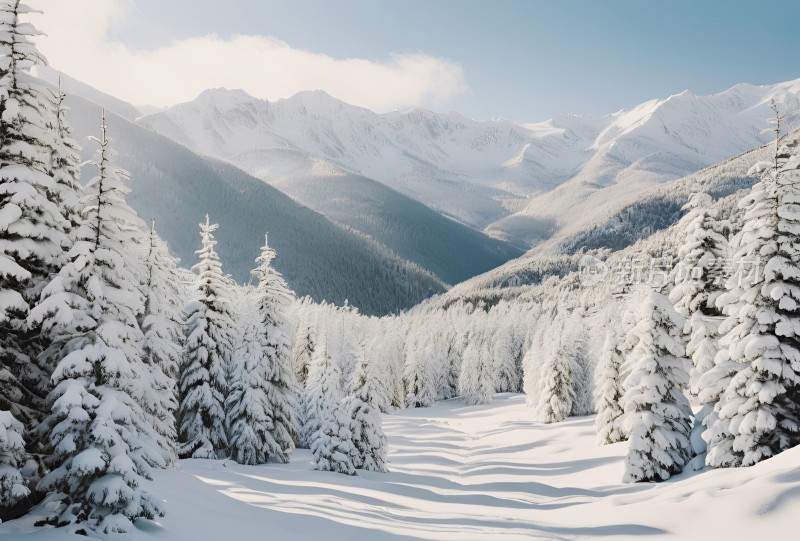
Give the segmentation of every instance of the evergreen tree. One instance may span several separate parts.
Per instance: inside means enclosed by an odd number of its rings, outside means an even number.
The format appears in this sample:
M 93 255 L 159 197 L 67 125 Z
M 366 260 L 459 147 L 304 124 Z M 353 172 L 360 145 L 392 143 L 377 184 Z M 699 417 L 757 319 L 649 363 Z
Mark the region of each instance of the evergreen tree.
M 268 369 L 266 365 L 256 310 L 247 297 L 253 294 L 251 287 L 243 290 L 242 299 L 245 305 L 239 312 L 238 326 L 240 330 L 240 336 L 233 360 L 233 377 L 227 399 L 228 421 L 230 428 L 229 454 L 232 459 L 242 464 L 265 464 L 274 454 L 283 452 L 270 433 L 272 422 L 267 395 L 264 388 L 267 383 Z
M 48 174 L 53 178 L 52 198 L 59 206 L 63 215 L 70 225 L 70 233 L 74 236 L 81 222 L 80 217 L 81 206 L 80 201 L 82 189 L 80 182 L 81 164 L 81 146 L 74 140 L 72 128 L 67 119 L 69 108 L 66 104 L 66 94 L 61 90 L 60 77 L 57 91 L 50 96 L 52 115 L 48 123 L 49 134 L 51 141 L 49 148 Z
M 22 434 L 23 430 L 22 424 L 18 421 L 7 411 L 0 411 L 0 507 L 10 507 L 29 494 L 30 492 L 19 469 L 25 461 L 25 447 Z
M 281 275 L 272 265 L 277 253 L 269 246 L 266 234 L 265 242 L 260 255 L 256 261 L 258 265 L 254 272 L 258 280 L 255 297 L 257 304 L 263 350 L 267 358 L 267 392 L 273 424 L 271 434 L 281 452 L 275 450 L 275 455 L 282 462 L 288 461 L 288 455 L 294 447 L 293 441 L 297 436 L 295 413 L 296 398 L 295 393 L 296 386 L 291 353 L 291 338 L 294 331 L 288 314 L 295 295 L 289 288 Z
M 520 347 L 516 340 L 514 325 L 507 325 L 505 326 L 500 326 L 495 334 L 495 340 L 493 350 L 493 366 L 495 386 L 495 392 L 519 392 L 521 383 L 518 370 Z
M 728 291 L 719 299 L 727 318 L 720 327 L 720 349 L 713 368 L 704 382 L 713 392 L 724 388 L 715 407 L 715 415 L 703 437 L 708 444 L 707 465 L 719 467 L 751 465 L 799 443 L 800 404 L 798 393 L 800 378 L 800 281 L 798 238 L 800 231 L 800 187 L 800 140 L 793 138 L 782 145 L 776 156 L 776 166 L 767 170 L 762 179 L 738 205 L 744 212 L 744 226 L 733 242 L 736 273 L 727 282 Z
M 185 297 L 187 293 L 178 269 L 179 260 L 171 255 L 166 244 L 158 235 L 153 221 L 148 241 L 147 255 L 145 261 L 145 308 L 141 324 L 144 335 L 143 349 L 150 364 L 158 365 L 166 376 L 174 380 L 178 379 L 184 339 L 183 333 Z
M 685 351 L 682 344 L 680 326 L 683 322 L 666 297 L 656 292 L 652 292 L 643 304 L 640 322 L 632 331 L 637 334 L 638 342 L 632 353 L 633 371 L 625 382 L 625 431 L 630 439 L 624 478 L 624 482 L 662 481 L 681 471 L 692 456 L 690 437 L 692 413 L 689 403 L 681 390 L 688 382 L 688 360 L 684 358 Z
M 163 466 L 155 433 L 140 402 L 150 382 L 141 349 L 143 337 L 137 321 L 145 303 L 138 286 L 137 262 L 129 250 L 137 236 L 138 217 L 125 201 L 128 189 L 124 181 L 128 175 L 113 164 L 114 152 L 109 148 L 104 117 L 101 139 L 93 139 L 99 146 L 95 163 L 100 173 L 88 183 L 80 227 L 66 264 L 43 290 L 42 300 L 30 314 L 32 324 L 41 324 L 42 331 L 51 342 L 58 364 L 53 375 L 54 388 L 50 394 L 51 413 L 43 425 L 53 450 L 51 461 L 54 469 L 41 480 L 40 489 L 61 492 L 65 499 L 60 520 L 88 523 L 90 527 L 106 532 L 129 531 L 133 520 L 164 515 L 159 502 L 142 488 L 143 480 L 149 478 L 152 466 Z
M 595 375 L 595 401 L 597 414 L 595 420 L 597 435 L 600 444 L 611 444 L 625 440 L 623 400 L 623 381 L 621 375 L 622 366 L 624 361 L 620 347 L 622 338 L 613 325 L 608 332 L 603 347 L 599 365 Z
M 466 404 L 471 405 L 486 404 L 491 402 L 495 386 L 491 360 L 487 344 L 484 340 L 476 343 L 477 336 L 473 334 L 473 340 L 469 343 L 464 351 L 461 367 L 461 375 L 459 379 L 459 393 L 464 399 Z
M 281 462 L 287 462 L 297 436 L 294 415 L 294 383 L 289 341 L 290 332 L 287 311 L 292 299 L 292 295 L 279 273 L 270 265 L 275 255 L 265 238 L 265 244 L 257 261 L 258 266 L 254 273 L 260 281 L 250 295 L 256 305 L 253 324 L 247 326 L 248 332 L 254 331 L 254 336 L 245 335 L 245 347 L 248 351 L 236 366 L 233 376 L 229 397 L 228 416 L 231 433 L 231 453 L 235 460 L 248 464 L 264 463 L 271 459 Z M 246 344 L 254 340 L 258 343 L 252 346 Z
M 580 317 L 572 317 L 565 329 L 563 344 L 566 354 L 572 358 L 575 369 L 572 382 L 575 393 L 575 398 L 572 405 L 571 416 L 581 416 L 594 413 L 593 398 L 593 371 L 594 365 L 589 358 L 587 338 L 582 330 L 583 322 Z
M 350 409 L 352 439 L 355 449 L 355 468 L 379 472 L 387 472 L 387 441 L 383 431 L 379 405 L 383 401 L 386 394 L 384 376 L 380 371 L 377 363 L 369 363 L 364 356 L 360 356 L 351 384 L 352 394 L 347 398 Z
M 406 391 L 406 407 L 428 407 L 434 404 L 437 397 L 434 367 L 432 361 L 432 347 L 426 337 L 415 342 L 408 348 L 403 378 Z
M 337 360 L 332 358 L 328 350 L 327 337 L 321 336 L 318 342 L 309 374 L 308 384 L 309 404 L 312 411 L 311 416 L 315 423 L 315 430 L 312 438 L 311 449 L 316 469 L 324 471 L 330 471 L 352 475 L 356 474 L 354 462 L 357 456 L 353 441 L 350 418 L 344 407 L 341 386 L 341 369 Z
M 178 261 L 170 255 L 167 246 L 158 236 L 152 222 L 144 265 L 144 278 L 143 291 L 145 298 L 144 310 L 140 317 L 140 326 L 143 332 L 143 357 L 148 367 L 150 384 L 146 386 L 147 394 L 143 401 L 150 420 L 160 437 L 159 441 L 166 463 L 171 464 L 177 459 L 175 413 L 177 409 L 177 393 L 176 382 L 183 342 L 181 304 L 185 295 L 177 271 Z
M 304 385 L 306 381 L 311 360 L 313 356 L 316 340 L 317 327 L 318 323 L 313 316 L 313 301 L 306 297 L 300 301 L 298 309 L 298 317 L 297 332 L 293 341 L 292 356 L 292 362 L 296 380 L 300 383 Z
M 306 297 L 299 301 L 297 308 L 297 325 L 292 350 L 292 364 L 295 377 L 296 392 L 295 390 L 296 402 L 295 418 L 296 422 L 296 447 L 301 448 L 309 448 L 313 431 L 308 417 L 309 413 L 306 386 L 310 364 L 313 357 L 315 347 L 318 321 L 314 319 L 314 304 L 310 298 Z
M 38 363 L 39 350 L 38 329 L 31 329 L 26 319 L 30 308 L 38 299 L 39 293 L 51 274 L 57 271 L 65 261 L 65 251 L 69 246 L 69 223 L 63 216 L 54 179 L 50 175 L 50 143 L 53 139 L 48 133 L 48 111 L 45 96 L 28 75 L 32 66 L 46 63 L 30 39 L 40 33 L 30 24 L 20 18 L 34 11 L 18 0 L 1 0 L 0 5 L 0 410 L 7 410 L 28 429 L 35 427 L 46 414 L 44 398 L 50 389 L 49 370 Z
M 537 406 L 537 418 L 540 422 L 549 423 L 562 421 L 569 416 L 572 411 L 576 398 L 574 380 L 580 369 L 574 357 L 569 350 L 569 346 L 563 333 L 558 349 L 547 359 L 541 370 L 543 378 L 541 391 Z
M 315 429 L 315 424 L 310 412 L 308 392 L 304 385 L 298 385 L 297 398 L 296 415 L 297 431 L 296 448 L 309 449 L 311 444 L 313 433 Z
M 688 212 L 677 226 L 686 236 L 686 240 L 678 251 L 678 261 L 673 272 L 674 287 L 669 297 L 678 312 L 686 318 L 684 333 L 690 337 L 686 353 L 694 360 L 690 376 L 690 389 L 695 397 L 699 392 L 699 382 L 702 375 L 712 368 L 717 349 L 716 332 L 721 313 L 716 306 L 716 301 L 724 287 L 722 272 L 727 253 L 727 241 L 718 231 L 716 220 L 709 209 L 712 202 L 710 195 L 695 192 L 684 207 Z
M 179 457 L 184 458 L 222 458 L 227 451 L 225 400 L 228 390 L 227 375 L 233 354 L 233 329 L 235 316 L 231 302 L 232 293 L 230 283 L 222 273 L 221 262 L 214 248 L 216 242 L 212 233 L 218 228 L 218 224 L 211 224 L 207 215 L 205 223 L 200 225 L 202 248 L 196 252 L 201 260 L 192 269 L 197 275 L 195 287 L 195 298 L 187 306 L 186 339 L 179 388 L 180 396 L 179 419 Z

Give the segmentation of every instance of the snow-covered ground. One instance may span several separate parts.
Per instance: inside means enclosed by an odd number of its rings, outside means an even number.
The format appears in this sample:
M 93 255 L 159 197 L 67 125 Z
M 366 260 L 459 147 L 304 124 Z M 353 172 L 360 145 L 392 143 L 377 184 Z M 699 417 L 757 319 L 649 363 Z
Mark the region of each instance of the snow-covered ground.
M 313 471 L 309 451 L 296 451 L 290 464 L 247 467 L 232 463 L 201 460 L 183 461 L 181 469 L 159 472 L 153 489 L 166 500 L 167 517 L 157 523 L 143 523 L 124 539 L 139 540 L 243 541 L 268 539 L 359 540 L 405 539 L 576 539 L 592 537 L 725 540 L 788 539 L 796 535 L 800 504 L 800 447 L 751 468 L 685 474 L 661 484 L 623 485 L 621 481 L 626 444 L 596 446 L 592 417 L 576 418 L 550 426 L 533 422 L 522 395 L 497 395 L 492 405 L 467 407 L 457 399 L 428 408 L 403 411 L 383 419 L 390 443 L 390 474 L 362 472 L 356 477 Z M 31 524 L 46 512 L 41 509 L 31 516 L 0 526 L 0 540 L 61 540 L 69 537 L 64 530 L 36 530 Z

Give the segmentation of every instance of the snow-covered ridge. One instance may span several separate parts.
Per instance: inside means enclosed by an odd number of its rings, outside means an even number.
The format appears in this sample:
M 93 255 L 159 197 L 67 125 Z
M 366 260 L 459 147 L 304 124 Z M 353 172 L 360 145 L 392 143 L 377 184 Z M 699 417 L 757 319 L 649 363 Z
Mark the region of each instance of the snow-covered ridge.
M 739 84 L 717 94 L 698 96 L 687 91 L 603 116 L 562 116 L 536 124 L 500 120 L 476 121 L 455 113 L 437 113 L 422 109 L 379 114 L 340 101 L 323 92 L 302 92 L 290 98 L 271 102 L 253 97 L 240 90 L 208 89 L 195 100 L 140 119 L 140 123 L 202 153 L 251 167 L 248 171 L 272 182 L 264 165 L 252 159 L 252 151 L 291 148 L 343 170 L 372 178 L 468 225 L 527 247 L 568 229 L 579 215 L 591 218 L 621 202 L 631 201 L 649 187 L 680 177 L 766 143 L 771 134 L 763 132 L 772 113 L 768 106 L 773 99 L 788 113 L 786 126 L 797 126 L 800 106 L 800 80 L 770 85 Z M 561 217 L 568 211 L 573 218 L 568 224 Z M 310 174 L 298 166 L 298 176 Z

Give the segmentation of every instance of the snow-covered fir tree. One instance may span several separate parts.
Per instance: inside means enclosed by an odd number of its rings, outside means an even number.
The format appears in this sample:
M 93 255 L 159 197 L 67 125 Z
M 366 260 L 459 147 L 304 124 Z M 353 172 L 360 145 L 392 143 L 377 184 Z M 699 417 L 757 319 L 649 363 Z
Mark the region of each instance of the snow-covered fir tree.
M 296 395 L 296 406 L 295 413 L 297 437 L 295 441 L 296 447 L 309 450 L 314 430 L 314 421 L 311 417 L 308 394 L 305 384 L 298 384 Z
M 678 261 L 672 273 L 674 286 L 669 296 L 677 311 L 685 317 L 684 333 L 688 338 L 686 353 L 692 360 L 689 389 L 693 398 L 703 394 L 702 406 L 696 416 L 692 432 L 692 444 L 696 455 L 704 455 L 707 446 L 701 436 L 707 425 L 707 417 L 712 414 L 714 405 L 718 399 L 718 393 L 708 393 L 700 384 L 702 377 L 714 367 L 714 362 L 718 349 L 718 330 L 722 315 L 715 303 L 724 289 L 725 278 L 723 274 L 726 262 L 728 246 L 727 239 L 718 231 L 719 225 L 711 210 L 712 198 L 705 193 L 693 193 L 683 209 L 688 211 L 677 226 L 687 238 L 678 251 Z
M 200 260 L 192 269 L 197 275 L 193 294 L 194 298 L 186 307 L 186 338 L 179 387 L 180 402 L 179 411 L 179 457 L 184 458 L 221 458 L 226 454 L 228 445 L 226 430 L 225 398 L 228 392 L 227 375 L 233 355 L 233 344 L 235 312 L 231 301 L 233 294 L 229 280 L 223 275 L 220 258 L 213 247 L 217 244 L 212 233 L 219 227 L 206 217 L 206 221 L 200 225 L 202 248 L 196 252 Z
M 473 334 L 473 340 L 469 343 L 464 351 L 461 366 L 461 375 L 459 379 L 459 393 L 468 405 L 487 404 L 491 401 L 495 385 L 493 368 L 487 342 L 477 340 L 477 336 Z
M 137 237 L 138 216 L 125 202 L 127 174 L 114 165 L 104 117 L 94 166 L 100 171 L 87 185 L 81 224 L 66 264 L 44 289 L 41 302 L 31 311 L 30 321 L 39 325 L 57 350 L 58 364 L 52 377 L 54 388 L 50 394 L 51 413 L 43 425 L 53 450 L 51 461 L 53 468 L 41 481 L 39 488 L 62 493 L 64 500 L 59 519 L 68 522 L 86 522 L 92 528 L 107 532 L 129 532 L 135 519 L 163 516 L 161 503 L 143 489 L 143 480 L 150 478 L 151 467 L 164 465 L 155 432 L 141 403 L 150 382 L 148 369 L 142 357 L 142 334 L 136 319 L 144 304 L 136 273 L 139 263 L 130 248 Z
M 639 324 L 631 331 L 637 335 L 638 341 L 632 353 L 633 370 L 625 382 L 626 392 L 624 397 L 625 427 L 629 443 L 623 482 L 662 481 L 681 471 L 692 456 L 690 437 L 692 410 L 681 388 L 687 385 L 689 361 L 684 357 L 685 353 L 681 338 L 682 319 L 665 296 L 654 291 L 641 301 L 641 314 Z
M 228 415 L 231 455 L 237 461 L 250 464 L 263 463 L 271 460 L 287 462 L 297 436 L 294 414 L 295 401 L 294 392 L 295 387 L 290 344 L 291 329 L 287 314 L 293 296 L 282 277 L 271 265 L 276 253 L 265 240 L 265 244 L 257 261 L 258 265 L 254 272 L 259 282 L 248 295 L 254 303 L 253 324 L 244 323 L 249 332 L 254 329 L 256 335 L 250 336 L 245 332 L 245 356 L 235 363 L 229 396 Z M 251 346 L 246 343 L 255 339 L 258 343 Z
M 62 214 L 56 183 L 50 175 L 50 149 L 52 138 L 48 132 L 49 112 L 46 96 L 32 81 L 29 72 L 32 66 L 46 63 L 30 39 L 40 33 L 22 18 L 34 10 L 17 0 L 2 0 L 0 4 L 0 410 L 6 410 L 26 426 L 26 433 L 40 422 L 45 414 L 45 397 L 50 388 L 50 367 L 39 366 L 39 331 L 26 321 L 30 307 L 38 301 L 39 293 L 51 274 L 58 271 L 65 260 L 65 249 L 69 248 L 69 223 Z
M 547 359 L 542 368 L 542 379 L 541 390 L 536 409 L 536 417 L 540 422 L 549 423 L 562 421 L 571 414 L 576 398 L 574 380 L 578 375 L 580 368 L 571 349 L 572 345 L 567 342 L 566 334 L 562 333 L 559 346 Z
M 536 321 L 548 321 L 549 325 L 537 325 L 533 328 L 528 341 L 528 346 L 523 358 L 523 390 L 526 396 L 526 402 L 527 406 L 536 410 L 539 405 L 545 379 L 543 371 L 552 359 L 561 342 L 556 337 L 562 336 L 564 330 L 563 323 L 554 306 L 539 307 L 539 313 L 536 314 Z
M 267 395 L 264 388 L 268 377 L 258 320 L 256 309 L 249 297 L 254 293 L 252 288 L 244 288 L 241 295 L 237 323 L 239 334 L 233 359 L 233 378 L 230 384 L 230 391 L 227 397 L 228 424 L 230 428 L 229 455 L 233 460 L 242 464 L 264 464 L 278 452 L 283 452 L 276 444 L 270 433 L 272 423 Z
M 429 407 L 435 403 L 437 395 L 435 376 L 435 367 L 433 361 L 433 346 L 430 341 L 438 337 L 424 336 L 411 343 L 406 350 L 406 359 L 403 378 L 406 392 L 406 398 L 405 403 L 406 407 Z
M 352 475 L 356 474 L 355 464 L 357 455 L 353 442 L 349 411 L 346 411 L 341 386 L 341 369 L 338 359 L 333 359 L 329 352 L 327 335 L 319 337 L 310 369 L 307 388 L 311 413 L 310 417 L 316 425 L 312 437 L 311 448 L 316 470 L 330 471 Z
M 385 401 L 386 389 L 385 374 L 381 374 L 380 367 L 377 363 L 370 363 L 362 354 L 359 359 L 350 385 L 351 393 L 347 400 L 350 412 L 352 440 L 356 452 L 354 464 L 357 469 L 381 472 L 387 471 L 387 440 L 383 431 L 379 404 Z
M 186 303 L 187 288 L 178 272 L 179 260 L 171 255 L 166 243 L 157 234 L 154 220 L 149 235 L 145 263 L 145 307 L 141 326 L 144 333 L 143 348 L 147 359 L 153 364 L 158 365 L 169 378 L 178 379 L 184 339 L 183 330 L 184 307 Z
M 519 370 L 519 366 L 521 351 L 521 346 L 519 342 L 515 323 L 511 322 L 511 324 L 498 326 L 494 339 L 492 354 L 493 360 L 493 372 L 496 392 L 519 392 L 521 388 L 521 380 Z
M 178 368 L 183 345 L 182 308 L 186 293 L 177 272 L 178 260 L 171 256 L 165 243 L 159 238 L 153 222 L 148 236 L 144 262 L 144 282 L 142 287 L 145 300 L 144 310 L 140 316 L 140 326 L 143 332 L 143 357 L 148 367 L 150 382 L 146 389 L 145 403 L 152 424 L 160 436 L 159 440 L 165 460 L 169 465 L 177 459 L 177 440 L 175 414 L 177 409 L 177 386 Z
M 624 337 L 618 331 L 616 325 L 612 324 L 609 329 L 601 353 L 600 362 L 595 374 L 595 406 L 597 414 L 595 420 L 595 425 L 599 444 L 612 444 L 625 440 L 623 400 L 624 391 L 621 371 L 624 360 L 620 345 Z
M 20 470 L 25 460 L 25 446 L 22 434 L 23 430 L 22 424 L 7 411 L 0 411 L 0 508 L 12 506 L 30 493 Z
M 66 94 L 62 91 L 59 76 L 59 85 L 55 92 L 50 92 L 50 98 L 52 113 L 48 123 L 50 141 L 49 148 L 48 174 L 53 178 L 54 184 L 52 188 L 53 196 L 66 220 L 70 223 L 70 231 L 74 236 L 80 223 L 80 200 L 82 189 L 80 182 L 81 164 L 81 147 L 73 137 L 73 130 L 67 119 L 69 108 L 66 104 Z
M 296 380 L 305 385 L 312 356 L 315 348 L 317 328 L 319 324 L 315 319 L 316 313 L 312 299 L 305 297 L 298 302 L 297 313 L 297 320 L 296 333 L 293 341 L 292 354 L 292 363 Z
M 284 462 L 288 460 L 288 455 L 294 447 L 293 443 L 297 436 L 297 425 L 295 417 L 296 397 L 295 373 L 293 367 L 291 342 L 294 331 L 289 313 L 290 308 L 295 296 L 281 275 L 272 265 L 277 253 L 269 246 L 267 235 L 253 275 L 258 279 L 255 296 L 261 333 L 265 354 L 268 358 L 268 395 L 273 423 L 271 435 L 284 456 L 276 451 L 275 456 Z
M 594 364 L 590 358 L 587 337 L 582 327 L 582 320 L 580 316 L 574 316 L 567 322 L 562 346 L 565 350 L 565 354 L 572 358 L 575 369 L 572 382 L 575 394 L 570 416 L 580 416 L 594 413 L 593 393 L 594 389 Z
M 310 297 L 305 297 L 296 302 L 296 328 L 292 350 L 292 364 L 295 377 L 296 391 L 296 404 L 295 415 L 297 436 L 295 443 L 298 448 L 309 448 L 313 431 L 313 423 L 309 422 L 308 413 L 309 415 L 306 387 L 309 369 L 315 348 L 318 323 L 314 302 Z
M 800 404 L 798 390 L 800 382 L 800 251 L 798 242 L 800 235 L 800 141 L 795 137 L 785 142 L 776 154 L 776 165 L 767 169 L 762 178 L 738 204 L 745 211 L 743 228 L 732 242 L 735 272 L 727 282 L 727 292 L 720 297 L 720 303 L 727 318 L 720 327 L 720 350 L 715 360 L 715 367 L 700 381 L 708 390 L 704 400 L 711 401 L 720 392 L 714 415 L 703 437 L 708 445 L 707 464 L 716 467 L 749 466 L 797 444 L 800 440 Z
M 678 251 L 678 261 L 672 273 L 674 285 L 669 297 L 678 312 L 685 317 L 686 323 L 684 331 L 689 338 L 686 354 L 694 361 L 690 376 L 690 390 L 697 396 L 700 377 L 712 367 L 717 348 L 716 342 L 717 318 L 722 315 L 716 305 L 716 300 L 724 289 L 725 280 L 723 274 L 727 253 L 727 239 L 717 230 L 719 226 L 710 209 L 712 201 L 708 194 L 694 193 L 684 207 L 688 212 L 676 226 L 687 236 Z

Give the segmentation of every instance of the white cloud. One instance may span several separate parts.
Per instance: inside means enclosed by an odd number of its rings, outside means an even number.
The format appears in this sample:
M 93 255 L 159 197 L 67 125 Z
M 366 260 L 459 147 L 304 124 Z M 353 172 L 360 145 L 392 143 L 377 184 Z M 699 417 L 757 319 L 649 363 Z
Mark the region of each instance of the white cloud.
M 152 50 L 134 50 L 121 43 L 109 39 L 108 32 L 112 25 L 124 22 L 130 5 L 121 0 L 38 0 L 35 4 L 46 12 L 32 20 L 47 36 L 39 39 L 39 46 L 53 67 L 103 91 L 135 104 L 164 106 L 193 99 L 204 89 L 216 87 L 241 88 L 253 95 L 272 100 L 288 97 L 302 90 L 323 90 L 342 100 L 381 112 L 413 105 L 440 107 L 455 96 L 468 90 L 463 70 L 459 64 L 424 54 L 395 54 L 383 61 L 358 58 L 337 59 L 327 55 L 296 49 L 274 37 L 238 35 L 225 39 L 212 35 L 180 40 Z

